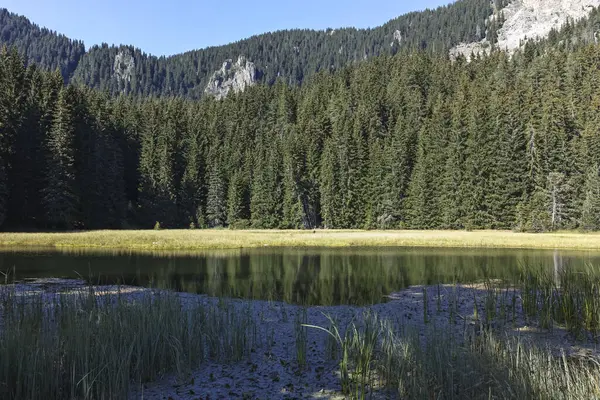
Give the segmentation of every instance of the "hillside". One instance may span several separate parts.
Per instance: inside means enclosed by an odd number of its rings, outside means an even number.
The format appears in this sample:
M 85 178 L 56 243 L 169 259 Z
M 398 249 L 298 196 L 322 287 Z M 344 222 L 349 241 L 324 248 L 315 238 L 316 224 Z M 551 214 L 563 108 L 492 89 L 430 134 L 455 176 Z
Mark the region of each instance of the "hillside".
M 529 41 L 535 41 L 547 38 L 551 33 L 555 33 L 566 24 L 576 23 L 590 16 L 600 4 L 600 0 L 513 0 L 502 3 L 496 2 L 493 14 L 490 19 L 498 28 L 493 36 L 488 36 L 478 41 L 461 43 L 450 50 L 451 56 L 455 57 L 460 54 L 468 58 L 473 54 L 488 53 L 494 48 L 511 53 L 520 48 Z M 567 41 L 572 37 L 565 37 Z M 592 40 L 596 38 L 587 38 Z
M 40 27 L 32 23 L 25 17 L 14 14 L 5 9 L 0 9 L 0 43 L 6 45 L 15 47 L 29 61 L 50 70 L 59 69 L 64 78 L 68 78 L 77 67 L 81 58 L 85 53 L 85 48 L 82 42 L 70 39 L 51 30 Z
M 9 25 L 2 37 L 11 39 L 16 48 L 0 51 L 0 228 L 5 229 L 89 229 L 151 227 L 315 228 L 510 229 L 541 231 L 564 229 L 600 230 L 600 83 L 598 76 L 600 11 L 587 9 L 580 19 L 560 15 L 566 24 L 551 23 L 545 36 L 521 43 L 509 53 L 497 50 L 468 62 L 464 57 L 449 58 L 450 44 L 469 31 L 461 25 L 448 25 L 469 14 L 458 14 L 445 25 L 454 38 L 436 42 L 432 23 L 473 2 L 463 2 L 435 11 L 413 14 L 412 31 L 399 31 L 396 24 L 365 31 L 348 29 L 334 32 L 288 31 L 258 36 L 238 43 L 167 58 L 155 58 L 132 48 L 94 47 L 80 56 L 75 69 L 69 73 L 67 60 L 76 60 L 80 43 L 32 25 L 24 17 Z M 354 63 L 362 57 L 330 60 L 324 69 L 316 51 L 305 58 L 284 58 L 286 46 L 311 37 L 332 41 L 352 35 L 373 39 L 385 29 L 398 34 L 381 56 Z M 506 27 L 519 20 L 500 12 L 508 3 L 496 3 L 485 34 L 492 48 L 505 39 Z M 198 98 L 206 93 L 223 99 L 213 102 L 208 95 L 198 101 L 172 96 L 141 96 L 172 93 Z M 295 63 L 308 69 L 292 79 L 283 72 Z M 74 83 L 81 82 L 115 93 L 126 91 L 140 96 L 116 96 Z M 433 39 L 417 45 L 417 26 Z M 204 73 L 185 73 L 199 62 Z M 280 73 L 273 75 L 272 65 L 280 65 Z M 72 84 L 63 85 L 65 73 Z M 252 85 L 262 81 L 273 85 Z
M 563 229 L 600 230 L 600 84 L 596 76 L 600 47 L 592 42 L 600 16 L 596 9 L 588 18 L 549 33 L 548 39 L 517 49 L 510 57 L 504 51 L 467 61 L 421 50 L 381 56 L 342 69 L 317 73 L 300 87 L 280 81 L 271 86 L 259 85 L 231 94 L 221 101 L 114 96 L 79 85 L 64 85 L 59 73 L 47 73 L 31 64 L 27 69 L 16 50 L 0 53 L 0 224 L 3 229 L 88 229 L 150 227 L 316 228 L 513 229 L 536 231 Z M 250 68 L 247 59 L 226 64 L 221 75 L 230 77 L 236 67 Z M 119 56 L 118 61 L 126 70 L 133 60 Z
M 122 92 L 145 95 L 179 95 L 195 98 L 201 97 L 209 85 L 220 89 L 222 83 L 215 74 L 228 62 L 235 64 L 241 55 L 253 64 L 255 72 L 250 81 L 271 84 L 279 77 L 289 84 L 299 84 L 318 71 L 342 68 L 357 61 L 383 54 L 393 54 L 414 49 L 426 49 L 430 52 L 445 52 L 458 43 L 478 41 L 485 37 L 486 21 L 493 13 L 489 0 L 463 0 L 440 8 L 406 14 L 373 29 L 359 29 L 349 28 L 321 31 L 296 29 L 267 33 L 222 46 L 206 48 L 168 57 L 154 57 L 133 46 L 109 46 L 104 44 L 90 47 L 86 52 L 81 43 L 37 26 L 25 18 L 3 10 L 0 14 L 1 43 L 14 47 L 30 61 L 52 70 L 59 67 L 65 78 L 114 93 Z

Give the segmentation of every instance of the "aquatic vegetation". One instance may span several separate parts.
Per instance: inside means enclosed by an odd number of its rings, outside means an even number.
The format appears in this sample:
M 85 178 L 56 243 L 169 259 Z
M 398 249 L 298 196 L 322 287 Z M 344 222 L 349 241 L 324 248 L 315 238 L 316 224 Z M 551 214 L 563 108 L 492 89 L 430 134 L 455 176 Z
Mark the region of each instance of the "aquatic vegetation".
M 163 293 L 159 295 L 147 293 L 134 300 L 129 300 L 120 293 L 106 295 L 90 291 L 62 294 L 52 297 L 37 295 L 26 295 L 4 290 L 0 294 L 0 399 L 94 399 L 125 398 L 133 385 L 155 380 L 165 373 L 175 371 L 181 374 L 196 368 L 202 363 L 211 360 L 226 362 L 240 360 L 249 354 L 257 340 L 248 311 L 225 305 L 210 307 L 195 304 L 184 308 L 176 296 Z
M 549 272 L 542 269 L 523 268 L 519 281 L 521 288 L 521 298 L 524 314 L 528 317 L 539 322 L 542 328 L 551 329 L 556 324 L 563 325 L 570 333 L 579 338 L 585 338 L 589 335 L 594 341 L 598 340 L 600 333 L 600 281 L 597 268 L 588 265 L 584 270 L 577 270 L 566 268 L 557 271 Z
M 410 299 L 415 312 L 411 323 L 392 314 L 382 315 L 370 310 L 357 314 L 350 310 L 344 315 L 320 314 L 322 325 L 314 324 L 315 310 L 270 302 L 256 308 L 253 302 L 222 299 L 199 301 L 200 297 L 163 291 L 129 288 L 138 292 L 125 292 L 116 287 L 100 291 L 93 287 L 55 292 L 28 292 L 6 285 L 0 292 L 0 399 L 90 399 L 123 398 L 146 383 L 162 379 L 167 373 L 186 377 L 207 364 L 248 363 L 247 379 L 252 380 L 258 367 L 257 353 L 270 354 L 280 335 L 274 331 L 285 327 L 291 335 L 283 356 L 277 363 L 293 366 L 297 379 L 309 373 L 315 350 L 320 350 L 319 359 L 332 360 L 339 377 L 339 388 L 350 399 L 366 399 L 375 394 L 389 398 L 429 399 L 519 399 L 523 398 L 556 399 L 600 398 L 600 363 L 597 356 L 571 355 L 558 347 L 546 348 L 544 342 L 528 342 L 518 335 L 506 334 L 517 324 L 522 327 L 524 319 L 542 329 L 566 329 L 575 340 L 597 340 L 600 322 L 599 280 L 596 269 L 590 267 L 584 270 L 561 269 L 551 273 L 540 268 L 525 268 L 516 282 L 490 280 L 471 285 L 441 285 L 413 288 Z M 275 383 L 282 379 L 280 373 L 266 375 Z M 319 335 L 323 338 L 322 346 L 312 346 Z
M 388 321 L 379 319 L 376 315 L 367 314 L 364 318 L 364 328 L 353 324 L 345 336 L 336 335 L 340 347 L 344 348 L 347 356 L 340 362 L 349 373 L 342 376 L 345 392 L 351 399 L 364 399 L 374 392 L 384 391 L 390 398 L 427 399 L 489 399 L 493 398 L 510 399 L 534 398 L 539 399 L 574 399 L 600 397 L 600 364 L 590 359 L 569 358 L 563 353 L 558 356 L 522 342 L 518 338 L 502 339 L 490 329 L 485 329 L 477 334 L 473 330 L 470 340 L 458 340 L 443 330 L 430 327 L 423 336 L 416 332 L 401 332 Z

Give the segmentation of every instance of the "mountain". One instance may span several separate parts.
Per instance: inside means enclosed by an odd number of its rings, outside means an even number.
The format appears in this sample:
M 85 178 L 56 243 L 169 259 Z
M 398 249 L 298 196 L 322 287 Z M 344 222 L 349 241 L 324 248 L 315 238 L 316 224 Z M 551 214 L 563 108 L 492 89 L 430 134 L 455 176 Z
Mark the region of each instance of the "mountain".
M 203 97 L 207 87 L 215 85 L 214 76 L 229 59 L 233 64 L 242 56 L 254 64 L 253 82 L 272 84 L 279 78 L 292 85 L 300 84 L 308 77 L 321 70 L 337 70 L 361 60 L 384 54 L 393 54 L 414 49 L 426 49 L 430 52 L 445 52 L 459 43 L 477 41 L 485 38 L 486 22 L 494 12 L 489 0 L 463 0 L 437 9 L 410 13 L 394 19 L 377 28 L 369 29 L 348 28 L 318 31 L 297 29 L 266 33 L 223 46 L 205 48 L 167 57 L 154 57 L 133 46 L 109 46 L 105 44 L 93 46 L 86 51 L 81 43 L 35 25 L 25 18 L 3 10 L 0 14 L 1 43 L 14 47 L 30 61 L 51 70 L 59 68 L 66 79 L 114 93 L 130 93 L 142 95 L 178 95 L 194 98 Z
M 529 40 L 538 40 L 548 37 L 552 31 L 556 31 L 567 23 L 578 21 L 587 17 L 600 5 L 600 0 L 512 0 L 502 4 L 496 3 L 490 21 L 498 27 L 494 36 L 488 35 L 480 41 L 461 43 L 450 50 L 451 57 L 455 57 L 460 54 L 468 58 L 472 54 L 489 53 L 493 47 L 511 53 L 520 48 Z
M 33 229 L 176 228 L 218 227 L 245 228 L 515 229 L 535 232 L 562 229 L 600 230 L 600 82 L 598 78 L 600 10 L 575 10 L 563 1 L 560 15 L 518 6 L 550 2 L 494 3 L 492 12 L 481 24 L 461 23 L 471 2 L 464 1 L 435 11 L 413 15 L 413 25 L 407 31 L 390 24 L 393 43 L 383 30 L 289 31 L 267 34 L 226 46 L 157 59 L 131 47 L 95 47 L 81 54 L 72 72 L 66 60 L 76 59 L 79 43 L 31 25 L 24 19 L 13 20 L 6 31 L 16 48 L 0 50 L 0 229 Z M 362 34 L 361 57 L 324 59 L 327 42 Z M 449 56 L 453 43 L 485 41 L 493 51 L 473 57 Z M 540 32 L 540 38 L 520 44 L 509 53 L 498 49 L 510 37 L 509 25 L 524 27 L 513 32 Z M 364 44 L 376 37 L 373 32 L 380 32 L 380 55 L 360 62 Z M 314 53 L 298 47 L 299 57 L 289 59 L 286 46 L 299 46 L 293 39 L 305 40 Z M 440 18 L 454 10 L 466 11 L 447 18 L 444 27 L 453 37 L 439 36 Z M 289 75 L 287 67 L 298 65 L 300 75 Z M 202 100 L 156 94 L 182 94 Z M 137 94 L 110 96 L 108 92 Z M 512 15 L 508 7 L 518 7 Z
M 466 0 L 459 1 L 433 10 L 408 13 L 373 29 L 330 29 L 322 31 L 294 29 L 267 33 L 222 46 L 211 47 L 166 57 L 158 57 L 148 54 L 133 46 L 95 45 L 86 50 L 83 43 L 34 24 L 24 17 L 11 13 L 5 9 L 0 9 L 0 43 L 17 49 L 28 61 L 50 70 L 59 69 L 66 80 L 110 92 L 140 95 L 174 95 L 197 99 L 209 94 L 219 99 L 226 96 L 230 90 L 237 91 L 257 83 L 273 84 L 278 79 L 292 85 L 299 85 L 317 72 L 327 70 L 339 70 L 362 60 L 381 55 L 390 55 L 420 49 L 430 53 L 449 54 L 453 58 L 464 56 L 468 59 L 475 54 L 490 53 L 494 48 L 511 52 L 521 47 L 530 39 L 539 40 L 555 34 L 562 26 L 584 19 L 600 5 L 600 0 Z M 595 41 L 595 27 L 586 31 L 585 41 Z
M 31 63 L 35 63 L 49 70 L 59 69 L 64 78 L 68 78 L 77 67 L 81 58 L 85 53 L 85 48 L 83 42 L 70 39 L 51 30 L 37 26 L 24 17 L 11 13 L 5 9 L 0 9 L 0 43 L 15 48 Z

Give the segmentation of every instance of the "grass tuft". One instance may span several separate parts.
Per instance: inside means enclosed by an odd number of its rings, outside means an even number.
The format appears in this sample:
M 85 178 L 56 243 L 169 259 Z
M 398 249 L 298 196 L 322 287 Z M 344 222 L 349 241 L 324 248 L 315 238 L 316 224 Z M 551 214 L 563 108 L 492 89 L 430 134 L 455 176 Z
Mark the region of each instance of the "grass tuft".
M 96 293 L 91 289 L 85 292 L 71 293 L 50 297 L 39 294 L 23 295 L 14 291 L 2 291 L 0 297 L 0 399 L 93 399 L 126 398 L 133 384 L 138 384 L 159 379 L 163 374 L 175 371 L 181 374 L 186 374 L 208 360 L 237 361 L 250 353 L 255 334 L 248 312 L 227 306 L 209 307 L 198 305 L 183 307 L 177 295 L 163 294 L 147 294 L 133 302 L 118 293 L 108 295 Z

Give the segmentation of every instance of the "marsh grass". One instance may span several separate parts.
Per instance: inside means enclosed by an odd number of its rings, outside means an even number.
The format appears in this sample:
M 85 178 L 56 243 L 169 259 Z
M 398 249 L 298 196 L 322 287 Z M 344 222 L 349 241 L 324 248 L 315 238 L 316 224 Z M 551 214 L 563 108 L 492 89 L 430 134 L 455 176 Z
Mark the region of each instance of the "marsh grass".
M 61 233 L 0 233 L 0 247 L 86 248 L 95 249 L 124 249 L 136 251 L 185 250 L 250 248 L 269 246 L 274 247 L 341 247 L 358 246 L 453 247 L 555 249 L 600 249 L 600 234 L 591 233 L 561 232 L 542 234 L 518 233 L 507 231 L 371 231 L 325 230 L 308 231 L 288 230 L 199 230 L 142 230 L 96 231 Z
M 299 309 L 289 321 L 295 339 L 295 349 L 289 348 L 289 360 L 297 360 L 299 374 L 306 372 L 309 328 L 324 334 L 323 357 L 336 360 L 342 392 L 351 399 L 367 399 L 377 392 L 391 398 L 428 399 L 565 399 L 600 398 L 600 365 L 595 357 L 572 357 L 528 344 L 513 336 L 504 335 L 498 326 L 515 324 L 520 315 L 548 330 L 562 325 L 577 338 L 598 340 L 600 328 L 600 288 L 597 271 L 591 267 L 578 271 L 567 269 L 550 273 L 540 268 L 523 269 L 518 281 L 510 285 L 490 280 L 473 291 L 473 324 L 460 314 L 460 304 L 470 298 L 471 292 L 462 290 L 456 285 L 443 294 L 440 286 L 433 288 L 431 297 L 423 290 L 424 313 L 421 330 L 411 330 L 400 321 L 393 322 L 370 311 L 342 324 L 338 318 L 327 316 L 328 326 L 309 325 L 307 308 Z M 267 321 L 265 315 L 257 315 L 251 303 L 220 301 L 209 304 L 183 301 L 177 293 L 145 291 L 133 297 L 118 290 L 108 293 L 91 288 L 65 293 L 27 293 L 6 288 L 0 289 L 0 399 L 101 399 L 126 398 L 132 390 L 174 372 L 183 378 L 206 362 L 239 362 L 247 358 L 261 345 L 272 346 L 275 340 L 273 328 L 256 326 Z M 437 313 L 447 311 L 448 321 L 429 316 L 429 308 L 433 303 L 434 296 Z M 460 318 L 465 322 L 462 334 L 451 328 Z M 285 321 L 289 313 L 280 313 L 274 305 L 269 307 Z M 266 345 L 258 332 L 266 333 Z
M 557 324 L 564 327 L 574 336 L 579 339 L 585 339 L 589 337 L 597 342 L 600 335 L 600 281 L 597 269 L 589 265 L 582 270 L 575 270 L 568 268 L 550 273 L 542 269 L 523 269 L 520 279 L 522 305 L 524 314 L 530 319 L 538 322 L 542 328 L 551 329 Z
M 256 336 L 255 328 L 247 310 L 221 305 L 213 307 L 198 305 L 183 307 L 179 298 L 170 294 L 146 295 L 132 302 L 119 294 L 103 295 L 90 290 L 84 292 L 61 294 L 51 297 L 38 294 L 26 295 L 8 290 L 0 291 L 0 399 L 101 399 L 126 398 L 132 386 L 157 379 L 166 373 L 175 372 L 184 375 L 209 360 L 226 361 L 237 361 L 250 353 Z
M 422 336 L 417 332 L 400 330 L 388 320 L 382 320 L 374 314 L 366 313 L 360 324 L 352 324 L 343 336 L 336 328 L 327 330 L 316 327 L 334 336 L 346 356 L 340 359 L 340 366 L 348 373 L 341 375 L 343 392 L 351 399 L 367 399 L 375 392 L 383 393 L 392 398 L 423 399 L 565 399 L 600 398 L 600 365 L 593 359 L 570 359 L 563 353 L 557 356 L 535 347 L 528 347 L 517 338 L 501 338 L 488 329 L 478 332 L 474 330 L 467 335 L 467 340 L 461 340 L 430 324 L 427 333 Z
M 423 331 L 410 331 L 368 312 L 359 320 L 341 330 L 332 318 L 328 329 L 314 327 L 328 333 L 338 346 L 342 388 L 345 394 L 352 399 L 367 399 L 375 392 L 384 392 L 390 397 L 417 399 L 583 399 L 600 399 L 600 364 L 596 356 L 568 356 L 564 350 L 545 348 L 543 343 L 525 342 L 518 336 L 504 334 L 504 326 L 515 326 L 521 316 L 545 329 L 551 330 L 559 326 L 567 329 L 575 340 L 598 340 L 600 327 L 600 283 L 597 270 L 590 266 L 583 270 L 566 269 L 552 272 L 539 268 L 523 269 L 518 281 L 510 284 L 489 280 L 473 290 L 473 315 L 469 322 L 459 314 L 459 305 L 462 301 L 458 285 L 449 288 L 446 305 L 449 325 L 428 318 L 429 300 L 427 290 L 423 290 Z M 458 316 L 465 320 L 463 336 L 450 333 L 449 326 L 455 325 Z M 441 290 L 438 285 L 436 299 L 438 314 L 442 310 Z
M 308 338 L 307 334 L 306 325 L 308 321 L 306 308 L 304 308 L 296 315 L 294 330 L 295 336 L 296 356 L 296 360 L 300 368 L 306 367 L 307 363 L 307 356 Z
M 316 329 L 325 332 L 329 336 L 328 339 L 332 339 L 339 347 L 339 363 L 340 381 L 343 393 L 347 395 L 352 393 L 350 372 L 349 367 L 349 363 L 350 351 L 352 343 L 351 329 L 348 326 L 343 332 L 332 316 L 326 316 L 330 324 L 328 329 L 319 326 L 307 324 L 303 324 L 303 327 Z

